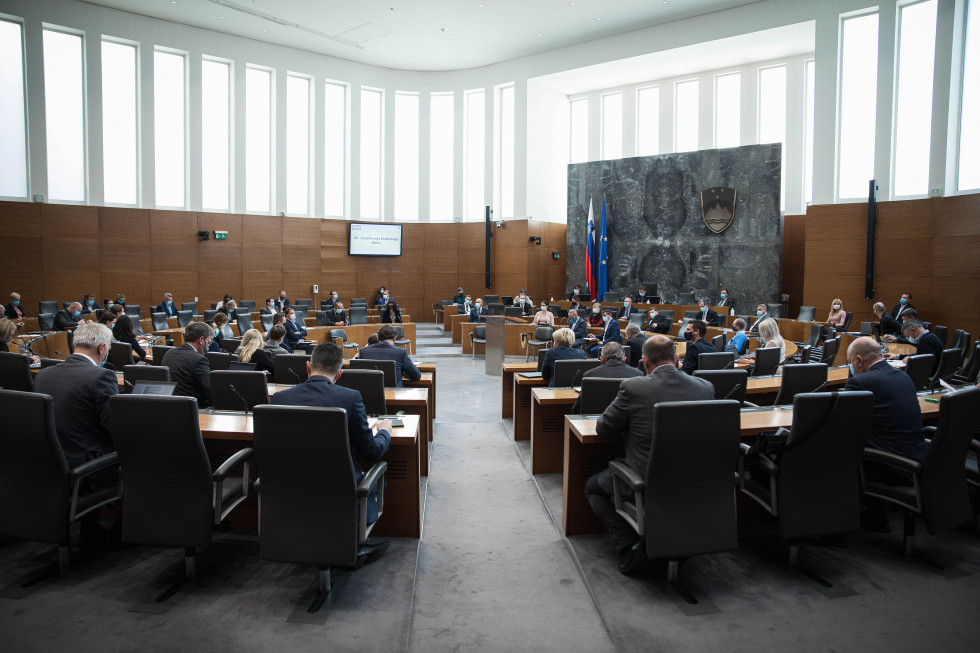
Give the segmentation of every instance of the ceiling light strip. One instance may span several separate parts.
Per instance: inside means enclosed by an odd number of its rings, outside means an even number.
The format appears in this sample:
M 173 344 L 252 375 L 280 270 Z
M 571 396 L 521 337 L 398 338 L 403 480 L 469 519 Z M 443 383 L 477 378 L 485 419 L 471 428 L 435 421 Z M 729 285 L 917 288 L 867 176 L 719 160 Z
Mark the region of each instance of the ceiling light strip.
M 284 26 L 295 28 L 335 42 L 344 45 L 361 50 L 367 49 L 355 42 L 319 31 L 303 25 L 298 24 L 261 12 L 234 3 L 227 0 L 207 0 L 214 4 Z

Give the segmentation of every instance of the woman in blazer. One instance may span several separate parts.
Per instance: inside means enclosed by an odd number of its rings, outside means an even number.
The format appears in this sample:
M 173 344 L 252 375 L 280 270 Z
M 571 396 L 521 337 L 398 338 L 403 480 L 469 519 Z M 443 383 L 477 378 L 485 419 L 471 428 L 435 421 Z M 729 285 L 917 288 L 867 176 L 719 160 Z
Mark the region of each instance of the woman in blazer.
M 113 338 L 120 342 L 131 344 L 133 355 L 143 362 L 146 358 L 146 352 L 140 344 L 134 333 L 131 317 L 125 314 L 118 317 L 113 327 Z

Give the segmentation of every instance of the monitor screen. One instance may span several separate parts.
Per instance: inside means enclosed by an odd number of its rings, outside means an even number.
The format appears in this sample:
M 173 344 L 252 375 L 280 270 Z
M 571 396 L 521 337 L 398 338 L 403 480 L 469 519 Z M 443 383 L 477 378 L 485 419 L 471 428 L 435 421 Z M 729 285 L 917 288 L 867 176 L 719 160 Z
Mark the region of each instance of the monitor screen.
M 402 248 L 402 225 L 396 224 L 372 223 L 351 223 L 349 231 L 349 255 L 381 256 L 400 256 Z
M 169 396 L 173 395 L 176 388 L 176 382 L 150 381 L 142 380 L 138 380 L 133 387 L 131 394 Z

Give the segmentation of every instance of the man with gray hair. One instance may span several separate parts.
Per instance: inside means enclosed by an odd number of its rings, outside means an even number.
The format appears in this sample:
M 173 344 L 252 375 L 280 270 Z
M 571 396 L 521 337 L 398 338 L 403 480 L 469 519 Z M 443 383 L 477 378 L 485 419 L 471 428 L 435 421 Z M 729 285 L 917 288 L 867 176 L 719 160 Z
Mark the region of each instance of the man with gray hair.
M 925 354 L 932 354 L 934 358 L 931 374 L 934 374 L 938 368 L 941 355 L 944 348 L 943 344 L 939 337 L 925 329 L 924 325 L 917 319 L 909 319 L 904 324 L 902 328 L 902 333 L 908 341 L 908 343 L 916 345 L 916 355 Z M 904 356 L 893 354 L 889 354 L 888 358 L 893 359 L 900 358 L 904 358 Z
M 901 323 L 893 316 L 885 310 L 885 305 L 881 302 L 876 302 L 872 308 L 874 314 L 879 323 L 879 332 L 882 336 L 887 335 L 898 336 L 901 331 Z
M 627 363 L 630 367 L 637 368 L 641 359 L 643 344 L 649 337 L 642 333 L 638 324 L 631 323 L 626 326 L 626 336 L 627 340 L 625 344 L 630 347 L 630 357 Z
M 631 378 L 645 375 L 638 368 L 626 364 L 623 346 L 615 342 L 610 342 L 603 345 L 600 355 L 601 365 L 591 369 L 584 373 L 583 378 Z
M 184 344 L 166 352 L 160 364 L 169 368 L 171 379 L 177 383 L 175 395 L 193 397 L 197 399 L 199 407 L 203 408 L 211 406 L 210 387 L 210 366 L 205 353 L 208 349 L 214 336 L 214 330 L 205 322 L 191 322 L 184 330 Z

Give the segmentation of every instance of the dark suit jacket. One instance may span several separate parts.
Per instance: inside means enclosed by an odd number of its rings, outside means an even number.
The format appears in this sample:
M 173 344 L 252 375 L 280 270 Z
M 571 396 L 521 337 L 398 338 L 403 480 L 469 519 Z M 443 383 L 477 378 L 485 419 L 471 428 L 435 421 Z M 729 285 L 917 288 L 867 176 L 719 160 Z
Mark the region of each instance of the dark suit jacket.
M 645 375 L 639 369 L 617 360 L 612 360 L 589 370 L 583 376 L 583 378 L 631 378 Z
M 719 304 L 720 307 L 724 307 L 726 310 L 726 312 L 731 312 L 730 311 L 735 309 L 735 300 L 729 295 L 724 301 Z
M 618 395 L 596 422 L 597 436 L 611 438 L 625 436 L 625 457 L 629 467 L 641 475 L 645 473 L 654 432 L 652 407 L 657 403 L 669 401 L 700 400 L 714 400 L 714 389 L 711 383 L 703 379 L 684 374 L 671 364 L 664 364 L 648 375 L 623 380 Z
M 871 432 L 868 440 L 868 446 L 918 460 L 923 458 L 926 448 L 922 427 L 922 419 L 914 385 L 907 373 L 892 367 L 885 361 L 874 363 L 865 373 L 850 378 L 845 385 L 844 390 L 867 390 L 875 394 Z
M 55 330 L 63 330 L 72 327 L 77 327 L 78 323 L 78 319 L 71 314 L 68 309 L 59 310 L 55 315 L 53 325 Z
M 682 371 L 690 375 L 694 373 L 698 368 L 698 359 L 701 353 L 712 353 L 716 351 L 714 347 L 706 338 L 702 338 L 694 343 L 688 342 L 685 357 L 683 363 Z
M 587 358 L 585 352 L 580 349 L 574 349 L 570 347 L 560 345 L 548 349 L 542 364 L 542 378 L 548 382 L 549 387 L 553 387 L 554 367 L 556 361 L 561 360 L 583 360 Z
M 79 302 L 82 307 L 82 313 L 90 313 L 101 307 L 96 302 L 90 303 L 92 304 L 86 303 L 84 300 Z
M 478 310 L 475 306 L 470 312 L 468 322 L 474 323 L 479 322 L 485 322 L 486 318 L 489 314 L 489 309 L 485 306 Z
M 196 397 L 199 407 L 203 408 L 211 406 L 210 387 L 210 366 L 206 356 L 198 353 L 188 342 L 167 352 L 160 363 L 169 368 L 171 380 L 177 383 L 174 395 Z
M 75 467 L 87 461 L 115 450 L 110 432 L 109 397 L 118 394 L 118 382 L 115 374 L 110 370 L 100 367 L 81 354 L 72 354 L 61 364 L 43 369 L 38 374 L 35 381 L 35 392 L 51 395 L 54 399 L 55 423 L 59 439 L 70 467 Z
M 307 333 L 305 326 L 301 324 L 299 320 L 295 321 L 290 320 L 286 320 L 284 325 L 286 330 L 286 337 L 283 342 L 289 341 L 291 348 L 292 348 L 302 339 L 306 337 Z
M 901 335 L 901 322 L 893 317 L 893 314 L 885 312 L 882 315 L 879 321 L 880 325 L 880 330 L 882 335 Z
M 650 318 L 644 327 L 644 331 L 651 331 L 655 333 L 668 333 L 672 325 L 671 320 L 659 312 Z
M 612 342 L 621 343 L 622 341 L 620 326 L 615 319 L 612 319 L 605 325 L 603 333 L 600 339 L 600 343 L 604 344 L 608 342 Z
M 346 325 L 349 320 L 349 316 L 346 310 L 340 311 L 332 308 L 324 312 L 324 318 L 325 326 L 342 325 Z
M 402 323 L 402 318 L 401 311 L 397 304 L 392 302 L 388 302 L 379 309 L 382 323 Z
M 642 356 L 642 346 L 649 337 L 641 333 L 633 338 L 630 339 L 624 344 L 630 347 L 630 359 L 627 363 L 636 369 L 639 364 Z
M 6 305 L 4 311 L 4 316 L 9 319 L 14 320 L 18 320 L 22 319 L 24 315 L 23 310 L 18 306 L 15 307 L 11 302 Z M 17 312 L 20 311 L 20 314 Z
M 390 434 L 382 429 L 375 435 L 368 425 L 365 408 L 359 391 L 335 385 L 324 376 L 310 376 L 306 382 L 276 393 L 271 398 L 271 404 L 282 405 L 336 407 L 345 409 L 347 413 L 347 429 L 351 452 L 351 459 L 356 476 L 356 481 L 360 482 L 364 475 L 355 454 L 369 464 L 376 462 L 387 452 L 390 446 Z M 367 520 L 370 524 L 378 518 L 376 502 L 369 500 Z
M 933 375 L 938 368 L 942 352 L 944 347 L 940 338 L 928 330 L 918 338 L 916 345 L 916 355 L 923 354 L 931 354 L 935 357 L 932 372 Z
M 153 312 L 164 313 L 169 317 L 176 317 L 178 312 L 175 304 L 170 304 L 168 305 L 165 301 L 161 301 L 155 308 Z
M 358 358 L 369 360 L 394 360 L 395 366 L 396 387 L 403 387 L 403 376 L 415 382 L 421 378 L 421 373 L 407 354 L 406 350 L 387 342 L 379 342 L 379 343 L 362 348 L 357 355 Z
M 708 326 L 720 326 L 720 322 L 718 313 L 713 310 L 709 308 L 707 312 L 704 315 L 704 319 Z
M 630 298 L 632 302 L 634 304 L 642 303 L 643 304 L 649 304 L 651 300 L 652 296 L 649 292 L 646 295 L 642 296 L 638 294 Z
M 588 338 L 588 325 L 586 320 L 580 317 L 575 319 L 573 325 L 571 318 L 569 321 L 569 328 L 573 331 L 576 340 Z
M 638 309 L 635 308 L 631 305 L 628 310 L 625 306 L 620 308 L 618 314 L 618 319 L 628 319 L 630 314 L 636 313 Z
M 891 311 L 891 315 L 897 320 L 901 323 L 901 313 L 908 310 L 916 308 L 910 304 L 901 305 L 903 304 L 896 304 Z
M 256 370 L 265 371 L 272 374 L 274 371 L 273 355 L 272 355 L 263 349 L 258 349 L 253 352 L 251 358 L 248 362 L 256 364 Z
M 289 302 L 288 298 L 282 298 L 276 297 L 273 304 L 276 308 L 278 312 L 283 312 L 286 307 L 290 306 L 290 302 Z
M 753 322 L 748 330 L 750 332 L 758 332 L 759 328 L 759 324 L 763 321 L 767 319 L 772 319 L 770 314 L 766 313 L 759 317 Z

